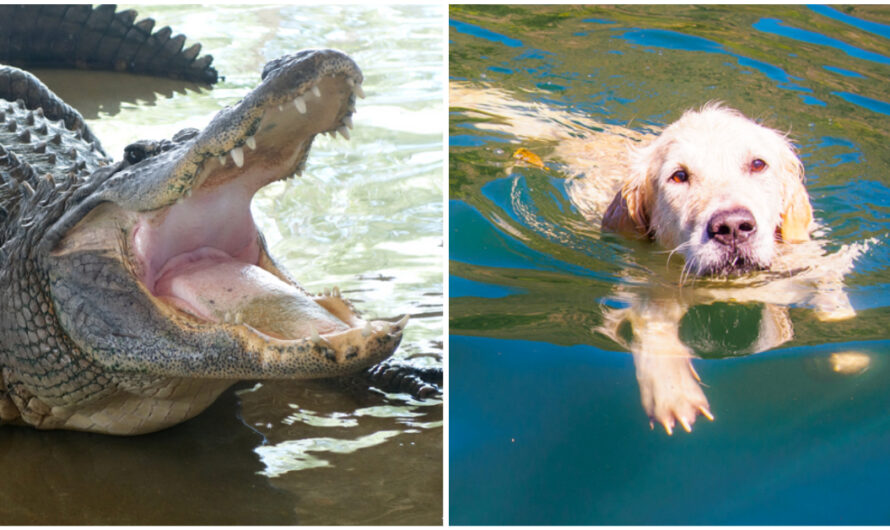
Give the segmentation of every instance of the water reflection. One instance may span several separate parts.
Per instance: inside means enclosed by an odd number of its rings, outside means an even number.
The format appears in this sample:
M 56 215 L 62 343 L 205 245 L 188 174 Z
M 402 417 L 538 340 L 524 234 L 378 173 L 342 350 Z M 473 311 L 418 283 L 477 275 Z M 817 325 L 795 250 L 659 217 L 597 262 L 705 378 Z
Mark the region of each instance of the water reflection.
M 263 438 L 258 434 L 246 428 L 229 412 L 237 403 L 230 391 L 196 419 L 168 430 L 134 438 L 61 431 L 43 432 L 27 428 L 4 427 L 0 447 L 0 464 L 7 473 L 0 512 L 4 524 L 23 525 L 36 523 L 55 525 L 82 524 L 98 525 L 167 524 L 172 520 L 182 524 L 297 524 L 299 520 L 294 510 L 295 496 L 272 485 L 258 473 L 263 468 L 251 451 Z

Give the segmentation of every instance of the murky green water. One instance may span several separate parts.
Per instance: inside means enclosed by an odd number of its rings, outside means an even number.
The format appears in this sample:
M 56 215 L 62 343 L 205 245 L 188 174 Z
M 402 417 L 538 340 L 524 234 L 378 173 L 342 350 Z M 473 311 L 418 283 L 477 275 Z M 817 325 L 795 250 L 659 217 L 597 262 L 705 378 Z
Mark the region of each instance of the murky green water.
M 384 319 L 413 314 L 397 356 L 422 365 L 442 365 L 442 114 L 444 45 L 440 29 L 445 10 L 442 6 L 223 7 L 186 6 L 136 7 L 141 17 L 150 16 L 188 36 L 187 44 L 200 41 L 225 80 L 211 89 L 162 80 L 104 73 L 38 72 L 51 87 L 83 113 L 108 152 L 119 158 L 125 145 L 140 138 L 168 138 L 182 127 L 202 127 L 217 110 L 236 101 L 257 83 L 263 63 L 286 53 L 309 47 L 333 47 L 348 52 L 364 71 L 366 99 L 359 102 L 351 141 L 320 136 L 315 142 L 303 178 L 269 186 L 254 199 L 254 214 L 274 254 L 312 292 L 336 285 L 366 314 Z M 345 391 L 325 382 L 246 384 L 224 395 L 211 409 L 192 421 L 160 433 L 132 438 L 5 428 L 0 433 L 0 521 L 7 524 L 45 523 L 145 524 L 439 524 L 442 516 L 442 400 L 415 401 L 405 396 Z
M 890 211 L 890 68 L 890 11 L 885 7 L 830 8 L 797 6 L 452 6 L 450 10 L 450 342 L 450 523 L 465 524 L 888 524 L 890 512 L 882 495 L 890 483 L 888 403 L 890 399 L 888 284 Z M 579 170 L 563 148 L 576 139 L 603 138 L 617 126 L 635 135 L 656 131 L 709 100 L 719 100 L 792 135 L 806 168 L 808 190 L 830 252 L 865 244 L 844 284 L 857 317 L 837 322 L 819 322 L 808 305 L 736 300 L 694 304 L 680 323 L 680 338 L 704 358 L 695 362 L 717 421 L 698 420 L 691 434 L 651 432 L 642 405 L 624 327 L 611 336 L 601 332 L 610 314 L 627 306 L 627 294 L 677 273 L 681 260 L 601 231 L 582 216 L 566 189 Z M 785 314 L 793 334 L 759 354 L 749 355 L 774 314 Z M 512 153 L 522 146 L 544 158 L 544 169 L 517 162 Z M 858 369 L 839 368 L 838 359 L 860 359 Z

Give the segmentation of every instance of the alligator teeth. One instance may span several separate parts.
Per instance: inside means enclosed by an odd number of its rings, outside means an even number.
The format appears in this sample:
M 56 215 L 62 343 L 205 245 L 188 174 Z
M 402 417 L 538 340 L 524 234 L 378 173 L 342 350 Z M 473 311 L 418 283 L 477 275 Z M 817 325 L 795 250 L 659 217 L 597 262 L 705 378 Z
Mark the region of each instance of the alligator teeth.
M 321 342 L 321 338 L 317 330 L 312 326 L 310 326 L 310 340 L 313 344 L 317 344 Z
M 324 288 L 323 291 L 323 295 L 326 297 L 330 297 L 331 293 L 330 289 L 328 288 Z
M 357 96 L 363 99 L 366 97 L 364 92 L 361 86 L 361 84 L 356 84 L 354 88 L 354 91 Z
M 350 116 L 344 116 L 343 121 L 344 125 L 348 128 L 351 129 L 353 128 L 353 122 Z
M 305 101 L 300 95 L 293 100 L 294 105 L 301 114 L 305 114 L 307 111 L 307 109 Z
M 238 325 L 240 325 L 243 321 L 243 315 L 241 312 L 237 312 L 234 316 L 234 323 Z
M 337 129 L 337 133 L 338 131 L 342 137 L 348 140 L 350 139 L 350 135 L 348 130 L 346 126 L 342 126 Z
M 244 163 L 244 158 L 243 149 L 239 147 L 231 149 L 230 154 L 237 167 L 242 168 Z
M 399 329 L 404 329 L 411 315 L 405 314 L 402 319 L 401 319 L 394 325 Z
M 366 322 L 365 326 L 362 330 L 362 333 L 361 331 L 363 337 L 366 338 L 372 334 L 373 330 L 370 322 Z
M 232 317 L 230 312 L 227 311 L 223 316 L 223 322 L 225 323 L 229 323 Z
M 320 90 L 317 85 L 313 85 L 310 90 L 312 94 L 319 98 L 321 97 L 321 93 Z
M 284 105 L 280 105 L 282 104 L 278 105 L 278 110 L 281 112 L 285 111 L 284 110 Z
M 223 156 L 219 156 L 218 159 L 220 165 L 225 166 L 226 164 L 226 158 Z
M 256 141 L 254 136 L 250 136 L 246 138 L 245 142 L 248 147 L 252 150 L 256 150 L 257 146 Z
M 339 298 L 341 297 L 341 293 L 339 287 L 335 286 L 332 291 L 333 296 Z

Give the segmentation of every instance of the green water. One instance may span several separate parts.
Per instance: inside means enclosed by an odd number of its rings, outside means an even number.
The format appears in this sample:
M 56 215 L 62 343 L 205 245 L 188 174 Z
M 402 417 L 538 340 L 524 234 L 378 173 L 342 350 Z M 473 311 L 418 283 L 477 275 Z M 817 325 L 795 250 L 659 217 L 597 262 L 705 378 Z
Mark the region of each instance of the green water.
M 888 229 L 890 225 L 890 88 L 890 10 L 883 6 L 815 8 L 801 6 L 460 6 L 450 7 L 449 379 L 450 523 L 463 524 L 887 524 L 890 514 L 882 495 L 890 482 L 888 399 Z M 651 246 L 604 233 L 583 217 L 568 195 L 566 183 L 580 174 L 559 149 L 573 138 L 592 138 L 614 126 L 640 134 L 660 130 L 687 110 L 716 99 L 791 135 L 807 170 L 807 187 L 829 252 L 866 244 L 843 283 L 857 317 L 837 322 L 820 322 L 807 304 L 730 300 L 694 303 L 680 323 L 679 337 L 703 359 L 694 361 L 717 421 L 698 420 L 691 433 L 651 432 L 626 346 L 631 327 L 625 322 L 613 336 L 601 332 L 607 318 L 652 284 L 669 284 L 681 265 Z M 794 335 L 753 356 L 763 326 L 778 313 L 784 315 Z M 512 154 L 521 146 L 543 157 L 544 168 L 516 162 Z M 832 365 L 839 358 L 863 359 L 865 368 L 843 372 Z
M 358 101 L 351 140 L 317 137 L 302 179 L 270 185 L 255 198 L 252 211 L 273 253 L 310 292 L 337 286 L 366 315 L 386 319 L 413 314 L 396 356 L 421 365 L 442 366 L 442 119 L 444 45 L 441 34 L 443 6 L 169 6 L 134 6 L 141 18 L 148 16 L 188 37 L 187 45 L 200 41 L 224 80 L 211 89 L 165 80 L 97 72 L 37 72 L 49 86 L 84 115 L 108 153 L 118 160 L 125 146 L 135 140 L 168 138 L 183 127 L 202 127 L 220 108 L 236 102 L 257 83 L 264 63 L 283 54 L 311 47 L 334 47 L 349 53 L 364 71 L 366 99 Z M 405 396 L 346 391 L 326 381 L 247 383 L 228 393 L 199 418 L 163 432 L 130 439 L 69 432 L 42 432 L 11 428 L 0 431 L 0 466 L 7 476 L 0 483 L 0 522 L 16 524 L 437 524 L 442 521 L 442 403 L 438 398 L 419 402 Z

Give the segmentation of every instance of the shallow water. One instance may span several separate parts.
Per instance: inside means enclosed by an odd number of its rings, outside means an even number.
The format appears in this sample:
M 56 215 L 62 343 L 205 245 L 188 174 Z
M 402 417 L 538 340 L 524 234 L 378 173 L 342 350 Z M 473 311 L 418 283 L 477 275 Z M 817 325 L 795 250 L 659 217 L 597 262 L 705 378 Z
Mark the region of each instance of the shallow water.
M 258 82 L 263 63 L 286 53 L 309 47 L 334 47 L 348 52 L 364 71 L 366 100 L 359 100 L 352 140 L 317 137 L 302 179 L 267 186 L 253 202 L 254 215 L 273 253 L 313 293 L 336 285 L 368 316 L 390 319 L 413 314 L 396 356 L 421 365 L 442 365 L 442 105 L 444 49 L 441 36 L 442 6 L 355 7 L 252 7 L 228 6 L 135 6 L 141 18 L 149 16 L 189 37 L 186 45 L 199 41 L 225 80 L 211 89 L 172 81 L 114 74 L 40 71 L 39 75 L 70 104 L 82 112 L 109 154 L 119 159 L 125 145 L 135 140 L 168 138 L 183 127 L 202 127 L 217 110 L 237 101 Z M 208 411 L 183 425 L 155 434 L 132 438 L 5 428 L 0 433 L 0 465 L 8 477 L 0 483 L 0 520 L 7 524 L 439 524 L 442 519 L 442 400 L 415 401 L 406 396 L 346 390 L 326 381 L 244 384 L 226 394 Z
M 890 106 L 890 11 L 882 7 L 835 8 L 798 6 L 710 7 L 662 6 L 452 6 L 450 10 L 450 415 L 450 523 L 461 524 L 888 524 L 890 512 L 882 493 L 890 483 L 890 421 L 885 414 L 890 395 L 888 283 L 890 207 L 890 152 L 886 144 Z M 792 135 L 806 168 L 808 188 L 826 249 L 838 256 L 861 247 L 844 285 L 856 317 L 836 322 L 821 322 L 807 303 L 720 302 L 694 305 L 680 323 L 680 337 L 704 359 L 695 361 L 716 421 L 697 420 L 691 434 L 651 432 L 643 410 L 623 327 L 614 336 L 600 332 L 611 313 L 628 303 L 618 294 L 678 273 L 681 264 L 646 244 L 629 243 L 586 221 L 568 195 L 567 184 L 580 172 L 559 147 L 575 138 L 601 138 L 627 127 L 629 136 L 655 132 L 679 117 L 682 111 L 717 99 Z M 790 318 L 794 336 L 754 356 L 761 331 L 776 309 Z M 512 157 L 520 146 L 543 158 L 543 169 Z

